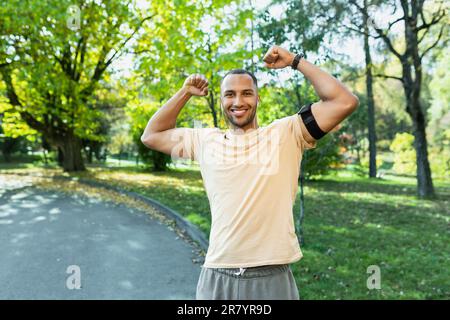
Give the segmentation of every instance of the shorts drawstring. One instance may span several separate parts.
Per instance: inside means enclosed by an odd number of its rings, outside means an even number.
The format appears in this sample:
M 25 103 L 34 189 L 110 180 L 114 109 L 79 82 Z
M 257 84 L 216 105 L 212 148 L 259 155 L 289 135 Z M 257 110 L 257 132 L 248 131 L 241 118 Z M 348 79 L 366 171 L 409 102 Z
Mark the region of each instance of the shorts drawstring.
M 246 270 L 246 268 L 238 268 L 240 269 L 239 272 L 234 273 L 235 275 L 242 276 L 243 274 Z

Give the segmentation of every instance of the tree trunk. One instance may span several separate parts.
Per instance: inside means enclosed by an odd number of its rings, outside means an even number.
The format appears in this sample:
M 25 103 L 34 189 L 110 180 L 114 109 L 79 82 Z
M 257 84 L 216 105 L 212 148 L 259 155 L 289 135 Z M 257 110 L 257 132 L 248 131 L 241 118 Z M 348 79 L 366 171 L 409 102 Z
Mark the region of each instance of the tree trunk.
M 93 151 L 91 146 L 90 145 L 89 150 L 87 155 L 87 159 L 88 163 L 92 164 L 93 162 Z
M 300 195 L 299 208 L 300 206 L 299 218 L 296 224 L 296 229 L 299 241 L 301 246 L 305 244 L 303 228 L 303 222 L 305 213 L 304 210 L 304 185 L 305 181 L 304 170 L 307 159 L 306 153 L 304 153 L 300 165 Z
M 367 93 L 368 115 L 368 128 L 369 150 L 369 178 L 376 178 L 377 173 L 376 160 L 376 140 L 375 117 L 373 89 L 372 62 L 369 44 L 369 32 L 368 23 L 367 4 L 367 0 L 365 0 L 363 9 L 365 10 L 366 14 L 363 15 L 364 25 L 364 46 L 366 69 L 366 89 Z
M 213 119 L 214 127 L 218 128 L 218 119 L 217 112 L 215 108 L 215 98 L 214 91 L 212 88 L 207 99 L 209 108 L 210 108 Z M 208 56 L 207 58 L 208 60 L 212 65 L 213 61 L 213 51 L 211 47 L 211 40 L 209 35 L 207 44 L 208 48 Z M 211 84 L 215 83 L 214 82 L 214 72 L 211 72 L 210 81 Z
M 422 198 L 429 197 L 434 197 L 434 189 L 431 176 L 431 172 L 430 165 L 428 159 L 427 142 L 426 137 L 425 128 L 422 123 L 418 123 L 414 124 L 420 127 L 419 129 L 415 130 L 414 134 L 415 138 L 414 144 L 416 151 L 417 176 L 418 186 L 418 196 Z
M 93 144 L 96 143 L 88 139 L 82 139 L 82 152 L 84 153 L 86 161 L 86 163 L 91 164 L 93 163 L 94 149 Z
M 47 150 L 45 149 L 43 150 L 44 164 L 47 165 L 48 163 L 47 154 Z
M 11 161 L 11 157 L 10 153 L 8 153 L 4 151 L 3 152 L 4 161 L 7 163 L 10 163 Z
M 46 139 L 44 135 L 42 135 L 41 138 L 41 143 L 43 151 L 44 158 L 44 162 L 47 166 L 48 162 L 48 157 L 49 151 L 50 153 L 52 149 L 51 146 Z
M 19 139 L 15 138 L 5 137 L 2 146 L 2 151 L 5 162 L 9 163 L 10 161 L 11 163 L 11 156 L 14 150 L 17 146 Z
M 208 100 L 208 104 L 212 114 L 213 118 L 214 127 L 218 128 L 218 122 L 217 113 L 215 107 L 215 98 L 214 93 L 211 89 L 210 95 L 210 99 Z
M 157 151 L 153 151 L 152 153 L 153 171 L 167 171 L 168 156 L 162 153 Z
M 254 73 L 255 73 L 254 53 L 254 22 L 253 13 L 250 19 L 251 27 L 250 31 L 251 50 L 251 72 Z M 249 0 L 249 4 L 251 11 L 251 12 L 255 12 L 254 7 L 252 3 L 252 0 Z
M 303 104 L 300 91 L 301 85 L 297 82 L 295 82 L 294 87 L 294 92 L 297 99 L 297 104 L 295 110 L 298 112 L 303 105 Z
M 419 49 L 417 25 L 417 20 L 413 17 L 408 16 L 407 2 L 402 3 L 407 20 L 405 20 L 405 30 L 406 46 L 405 55 L 402 61 L 402 73 L 403 85 L 407 103 L 406 110 L 410 116 L 413 123 L 414 145 L 416 153 L 417 177 L 417 193 L 420 198 L 433 198 L 435 195 L 432 181 L 431 172 L 428 156 L 426 134 L 426 119 L 420 101 L 422 78 L 422 61 L 419 53 Z M 417 3 L 412 3 L 412 12 L 415 13 Z
M 413 121 L 414 135 L 414 147 L 416 152 L 416 156 L 417 174 L 416 172 L 418 186 L 417 193 L 420 198 L 432 198 L 435 194 L 431 174 L 430 163 L 429 165 L 426 135 L 426 125 L 425 118 L 420 106 L 420 101 L 410 101 L 415 100 L 413 94 L 407 95 L 411 100 L 407 102 L 409 106 L 415 105 L 416 107 L 410 108 L 416 111 L 410 114 Z
M 63 169 L 65 172 L 84 171 L 86 170 L 82 156 L 82 146 L 81 139 L 70 133 L 63 138 L 63 142 L 60 146 L 63 155 L 62 164 Z
M 58 145 L 57 150 L 57 161 L 59 166 L 62 167 L 63 165 L 63 161 L 64 157 L 63 153 L 62 148 L 61 149 Z

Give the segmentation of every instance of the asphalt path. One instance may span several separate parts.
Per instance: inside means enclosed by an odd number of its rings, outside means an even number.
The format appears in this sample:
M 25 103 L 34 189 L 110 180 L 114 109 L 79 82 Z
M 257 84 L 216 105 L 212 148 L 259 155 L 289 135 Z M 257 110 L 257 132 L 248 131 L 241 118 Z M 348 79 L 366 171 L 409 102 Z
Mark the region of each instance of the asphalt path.
M 41 190 L 33 187 L 3 189 L 0 184 L 0 299 L 195 299 L 195 291 L 201 264 L 192 262 L 197 258 L 195 248 L 181 238 L 167 226 L 144 213 L 121 204 L 108 203 L 98 199 Z

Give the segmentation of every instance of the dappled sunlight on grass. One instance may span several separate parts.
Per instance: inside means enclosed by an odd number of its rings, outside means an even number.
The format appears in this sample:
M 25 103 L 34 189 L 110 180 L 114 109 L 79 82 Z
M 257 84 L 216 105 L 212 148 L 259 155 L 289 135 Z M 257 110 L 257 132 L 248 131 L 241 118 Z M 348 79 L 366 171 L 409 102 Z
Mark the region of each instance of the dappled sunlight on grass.
M 102 168 L 97 168 L 93 170 L 88 171 L 90 172 L 73 174 L 77 176 L 89 178 L 95 178 L 100 180 L 123 183 L 124 182 L 135 184 L 147 187 L 158 187 L 162 186 L 188 189 L 195 191 L 201 191 L 203 188 L 201 177 L 199 173 L 170 171 L 168 172 L 134 172 L 112 171 Z
M 305 216 L 303 225 L 305 242 L 303 247 L 304 257 L 298 264 L 296 277 L 300 285 L 300 292 L 305 299 L 416 299 L 445 298 L 450 296 L 450 280 L 448 246 L 450 239 L 449 219 L 450 215 L 450 198 L 445 190 L 437 189 L 441 196 L 436 200 L 420 200 L 415 197 L 415 189 L 406 187 L 401 184 L 392 186 L 383 182 L 375 182 L 372 190 L 370 181 L 308 181 L 305 190 Z M 381 268 L 382 281 L 382 290 L 368 290 L 366 286 L 367 275 L 366 270 L 369 265 L 377 265 Z M 293 211 L 297 217 L 299 209 L 298 198 Z M 311 273 L 317 276 L 311 277 Z
M 440 299 L 450 297 L 450 276 L 448 248 L 450 241 L 450 189 L 447 183 L 440 183 L 437 188 L 438 198 L 434 200 L 417 200 L 414 180 L 409 178 L 387 180 L 352 177 L 326 177 L 326 180 L 306 181 L 305 192 L 305 215 L 303 226 L 305 243 L 302 247 L 304 258 L 291 266 L 297 281 L 302 299 Z M 63 175 L 98 180 L 146 195 L 176 210 L 208 235 L 211 221 L 209 204 L 199 170 L 173 170 L 166 172 L 147 172 L 141 169 L 120 169 L 100 168 L 90 168 L 88 172 Z M 370 265 L 378 265 L 381 271 L 381 290 L 369 290 L 366 285 L 368 276 L 367 269 Z M 42 174 L 42 169 L 19 169 L 23 173 Z M 297 197 L 293 212 L 297 220 L 299 209 L 299 197 Z M 55 169 L 45 169 L 45 174 L 62 174 Z

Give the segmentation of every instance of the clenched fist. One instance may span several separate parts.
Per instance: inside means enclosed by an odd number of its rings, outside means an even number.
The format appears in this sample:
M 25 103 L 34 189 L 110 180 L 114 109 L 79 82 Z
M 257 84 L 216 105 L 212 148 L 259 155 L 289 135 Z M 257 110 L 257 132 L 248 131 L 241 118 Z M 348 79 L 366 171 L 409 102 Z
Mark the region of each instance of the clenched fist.
M 265 62 L 264 66 L 271 69 L 279 69 L 284 68 L 291 65 L 296 55 L 292 53 L 285 49 L 278 46 L 272 46 L 265 55 L 263 59 L 264 63 Z
M 191 94 L 195 96 L 207 96 L 208 92 L 208 81 L 203 75 L 197 74 L 193 74 L 188 77 L 185 81 L 183 85 L 184 88 Z

